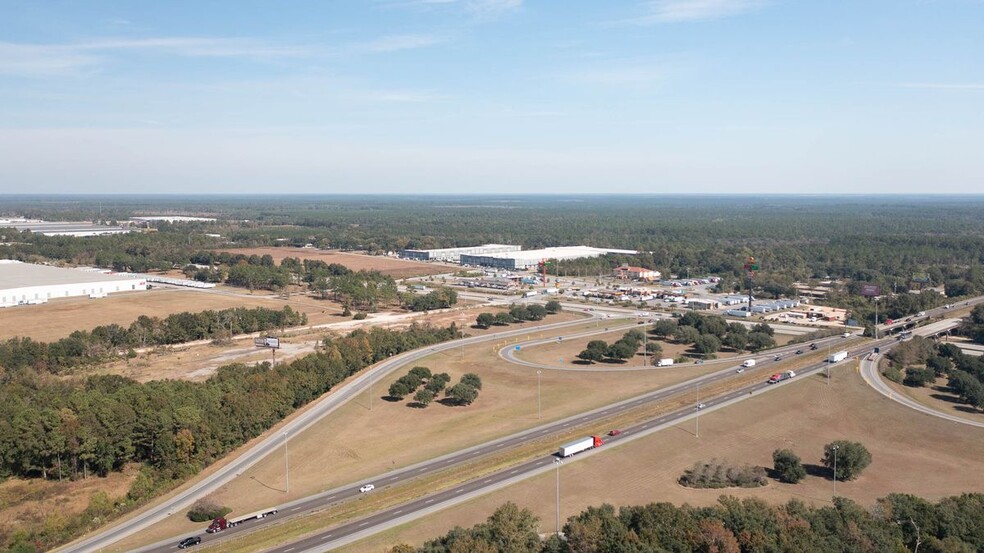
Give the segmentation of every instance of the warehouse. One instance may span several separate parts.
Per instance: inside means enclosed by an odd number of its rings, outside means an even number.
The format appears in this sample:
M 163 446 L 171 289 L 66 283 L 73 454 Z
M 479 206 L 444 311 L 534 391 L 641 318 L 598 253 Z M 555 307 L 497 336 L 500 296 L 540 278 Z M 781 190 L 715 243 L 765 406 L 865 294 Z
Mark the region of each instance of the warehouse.
M 13 228 L 19 231 L 26 231 L 47 236 L 67 236 L 84 237 L 127 233 L 131 231 L 120 226 L 112 226 L 82 222 L 52 222 L 36 220 L 18 219 L 0 219 L 0 228 Z
M 554 247 L 537 250 L 518 251 L 514 252 L 482 255 L 472 255 L 462 254 L 460 258 L 461 264 L 465 265 L 494 267 L 512 270 L 522 270 L 536 267 L 541 261 L 549 259 L 565 260 L 595 257 L 610 253 L 629 254 L 637 254 L 635 250 L 623 250 L 591 247 L 585 246 L 571 246 L 567 247 Z
M 67 269 L 21 262 L 13 260 L 0 260 L 0 307 L 45 303 L 51 299 L 84 296 L 92 298 L 100 298 L 112 293 L 147 289 L 147 284 L 144 279 L 122 274 L 107 274 L 100 272 Z
M 400 250 L 399 256 L 406 259 L 426 261 L 434 260 L 435 261 L 458 262 L 462 254 L 473 255 L 479 255 L 505 253 L 521 251 L 522 247 L 518 245 L 486 244 L 478 246 L 424 250 L 412 249 Z

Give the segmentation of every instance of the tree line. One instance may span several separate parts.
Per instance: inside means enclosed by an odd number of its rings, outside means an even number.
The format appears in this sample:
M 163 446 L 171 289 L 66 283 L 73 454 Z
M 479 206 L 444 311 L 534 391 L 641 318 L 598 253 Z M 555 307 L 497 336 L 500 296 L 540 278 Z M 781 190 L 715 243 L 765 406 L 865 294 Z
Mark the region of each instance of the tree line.
M 444 329 L 415 324 L 400 332 L 377 328 L 368 331 L 358 330 L 342 337 L 326 337 L 319 352 L 271 367 L 267 362 L 253 366 L 233 364 L 222 367 L 204 383 L 170 380 L 139 383 L 126 377 L 101 375 L 69 380 L 55 378 L 29 368 L 8 372 L 0 386 L 0 476 L 75 478 L 93 474 L 105 475 L 131 462 L 144 463 L 167 474 L 189 476 L 262 432 L 366 366 L 392 355 L 461 336 L 454 324 Z
M 90 331 L 75 331 L 65 338 L 49 343 L 18 337 L 12 338 L 0 343 L 0 376 L 25 367 L 54 374 L 63 374 L 81 366 L 97 364 L 121 356 L 136 356 L 132 348 L 178 344 L 196 340 L 226 338 L 239 334 L 286 328 L 306 324 L 307 316 L 286 306 L 280 310 L 261 308 L 235 308 L 217 311 L 209 310 L 196 313 L 182 312 L 161 318 L 142 315 L 127 327 L 114 324 L 95 327 Z
M 947 378 L 947 387 L 965 404 L 980 410 L 984 410 L 984 357 L 965 354 L 957 345 L 950 343 L 936 344 L 931 340 L 920 337 L 915 337 L 897 345 L 885 355 L 891 364 L 882 372 L 886 378 L 913 387 L 921 387 L 935 382 L 937 378 Z
M 616 508 L 611 505 L 591 506 L 567 519 L 562 529 L 564 538 L 552 533 L 544 540 L 539 535 L 553 528 L 542 528 L 539 519 L 529 510 L 510 502 L 496 509 L 486 521 L 470 528 L 455 527 L 443 536 L 428 541 L 419 547 L 402 544 L 392 547 L 388 553 L 678 553 L 705 552 L 725 553 L 794 551 L 798 553 L 877 553 L 907 551 L 926 553 L 968 553 L 984 550 L 984 494 L 962 494 L 931 502 L 913 495 L 897 493 L 878 499 L 870 510 L 847 498 L 836 497 L 832 505 L 814 506 L 795 499 L 781 505 L 772 505 L 760 499 L 721 496 L 716 505 L 706 507 L 678 506 L 665 502 Z

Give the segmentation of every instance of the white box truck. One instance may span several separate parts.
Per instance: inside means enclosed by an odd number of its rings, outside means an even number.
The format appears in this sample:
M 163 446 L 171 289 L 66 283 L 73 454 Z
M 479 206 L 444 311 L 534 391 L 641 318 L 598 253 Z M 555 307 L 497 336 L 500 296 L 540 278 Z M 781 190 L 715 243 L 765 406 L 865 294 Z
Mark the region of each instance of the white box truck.
M 840 351 L 830 355 L 827 359 L 828 363 L 836 363 L 842 361 L 847 358 L 847 351 Z
M 755 359 L 748 359 L 742 363 L 742 367 L 747 368 L 753 367 L 757 364 Z
M 562 445 L 558 451 L 558 455 L 563 458 L 571 456 L 575 454 L 601 446 L 604 443 L 601 437 L 597 436 L 589 436 L 567 444 Z
M 657 367 L 661 367 L 670 366 L 674 364 L 674 360 L 671 358 L 663 358 L 665 359 L 660 359 L 656 364 Z

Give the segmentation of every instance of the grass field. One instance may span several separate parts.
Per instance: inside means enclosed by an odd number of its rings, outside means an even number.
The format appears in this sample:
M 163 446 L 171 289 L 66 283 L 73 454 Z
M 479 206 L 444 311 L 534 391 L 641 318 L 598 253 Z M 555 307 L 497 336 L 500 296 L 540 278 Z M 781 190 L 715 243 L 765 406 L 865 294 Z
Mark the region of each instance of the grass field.
M 695 461 L 716 458 L 771 467 L 771 452 L 778 448 L 791 448 L 809 464 L 819 464 L 823 445 L 838 438 L 861 441 L 873 454 L 873 463 L 855 482 L 837 482 L 837 493 L 870 508 L 876 498 L 898 491 L 933 499 L 965 492 L 984 492 L 984 481 L 977 477 L 984 468 L 984 429 L 968 427 L 920 414 L 895 403 L 867 387 L 853 368 L 836 369 L 829 386 L 817 375 L 701 417 L 700 438 L 694 436 L 693 420 L 583 460 L 565 463 L 560 469 L 561 521 L 587 507 L 607 502 L 617 506 L 663 501 L 701 505 L 713 505 L 720 495 L 761 498 L 777 504 L 794 498 L 818 505 L 829 504 L 833 482 L 822 476 L 809 476 L 797 486 L 775 482 L 758 489 L 697 490 L 679 486 L 675 480 Z M 482 521 L 500 504 L 511 500 L 539 515 L 542 532 L 554 532 L 556 475 L 551 472 L 338 550 L 347 553 L 378 553 L 400 542 L 416 544 L 443 534 L 456 525 L 468 527 Z
M 278 265 L 286 257 L 292 257 L 302 259 L 319 260 L 329 264 L 334 263 L 342 265 L 353 271 L 366 270 L 376 270 L 397 279 L 418 276 L 422 276 L 452 272 L 458 270 L 458 266 L 439 264 L 425 263 L 389 257 L 304 248 L 270 247 L 227 250 L 218 250 L 235 254 L 254 255 L 271 255 Z
M 959 401 L 958 396 L 950 391 L 947 385 L 947 378 L 938 378 L 932 385 L 917 388 L 895 383 L 883 377 L 883 379 L 888 385 L 899 393 L 905 395 L 926 406 L 945 413 L 972 421 L 984 423 L 984 415 L 981 411 Z

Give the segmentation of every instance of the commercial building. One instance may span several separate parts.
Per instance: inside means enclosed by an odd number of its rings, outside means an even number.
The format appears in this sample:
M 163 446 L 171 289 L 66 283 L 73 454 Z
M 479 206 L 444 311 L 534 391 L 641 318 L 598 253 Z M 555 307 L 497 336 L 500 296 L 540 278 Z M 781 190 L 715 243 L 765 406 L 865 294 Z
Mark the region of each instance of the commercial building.
M 84 296 L 92 298 L 100 298 L 112 293 L 147 289 L 147 283 L 145 279 L 124 274 L 107 274 L 102 272 L 63 268 L 25 263 L 13 260 L 0 260 L 0 307 L 45 303 L 51 299 Z
M 624 265 L 613 270 L 613 276 L 618 279 L 627 280 L 639 280 L 652 281 L 657 280 L 661 277 L 661 273 L 655 270 Z
M 213 218 L 186 216 L 180 216 L 162 215 L 160 216 L 147 216 L 131 217 L 130 220 L 137 223 L 168 222 L 168 223 L 189 222 L 214 222 L 218 219 Z
M 112 234 L 121 234 L 130 232 L 130 230 L 119 226 L 100 225 L 87 222 L 50 222 L 37 220 L 17 219 L 0 219 L 0 228 L 13 228 L 19 231 L 29 231 L 47 236 L 71 236 L 82 237 Z
M 710 299 L 692 298 L 686 300 L 687 305 L 690 309 L 697 310 L 712 310 L 720 308 L 720 302 Z
M 585 246 L 571 246 L 567 247 L 553 247 L 544 249 L 480 255 L 464 254 L 460 255 L 460 262 L 464 265 L 484 266 L 515 270 L 523 270 L 535 267 L 542 261 L 550 259 L 565 260 L 595 257 L 610 253 L 631 254 L 639 253 L 634 250 L 625 250 L 602 248 L 597 248 Z
M 482 255 L 504 253 L 521 251 L 522 246 L 517 245 L 485 244 L 480 246 L 434 249 L 425 250 L 417 249 L 410 249 L 400 250 L 399 257 L 409 259 L 427 261 L 432 260 L 450 262 L 458 262 L 462 254 L 473 255 Z

